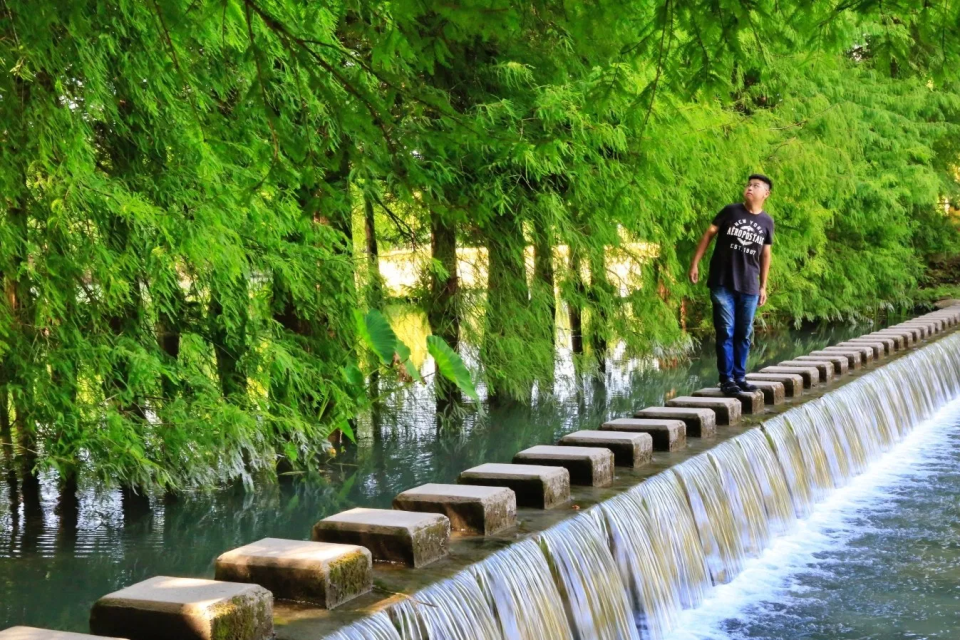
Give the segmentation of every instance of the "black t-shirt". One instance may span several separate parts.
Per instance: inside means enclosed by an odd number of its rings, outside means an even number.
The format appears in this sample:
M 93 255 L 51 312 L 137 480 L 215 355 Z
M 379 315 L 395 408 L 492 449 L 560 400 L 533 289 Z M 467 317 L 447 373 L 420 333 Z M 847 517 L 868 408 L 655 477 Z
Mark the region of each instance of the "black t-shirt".
M 723 286 L 744 294 L 759 295 L 760 256 L 764 245 L 773 244 L 774 222 L 766 212 L 751 214 L 743 204 L 738 203 L 725 206 L 712 222 L 719 228 L 716 240 L 716 244 L 710 265 L 709 287 Z

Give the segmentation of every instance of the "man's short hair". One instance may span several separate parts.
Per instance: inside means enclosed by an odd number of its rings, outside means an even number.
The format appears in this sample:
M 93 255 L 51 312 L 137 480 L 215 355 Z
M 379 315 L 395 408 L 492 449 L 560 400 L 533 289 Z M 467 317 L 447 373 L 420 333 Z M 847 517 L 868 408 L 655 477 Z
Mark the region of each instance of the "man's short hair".
M 761 174 L 751 174 L 748 179 L 748 181 L 756 179 L 765 182 L 768 186 L 769 190 L 772 192 L 773 187 L 773 183 L 771 179 L 765 175 Z

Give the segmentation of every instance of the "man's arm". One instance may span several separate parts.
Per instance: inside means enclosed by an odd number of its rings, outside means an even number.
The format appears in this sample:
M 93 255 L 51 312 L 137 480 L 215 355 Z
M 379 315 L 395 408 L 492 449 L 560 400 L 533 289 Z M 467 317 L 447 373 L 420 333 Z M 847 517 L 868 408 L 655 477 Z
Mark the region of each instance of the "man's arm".
M 710 243 L 717 234 L 720 228 L 717 225 L 711 224 L 702 237 L 699 243 L 691 264 L 689 272 L 689 278 L 692 283 L 696 284 L 699 280 L 699 270 L 698 266 L 700 261 L 703 257 Z
M 767 301 L 767 283 L 772 257 L 772 245 L 768 244 L 763 246 L 760 261 L 760 293 L 759 306 L 765 305 Z

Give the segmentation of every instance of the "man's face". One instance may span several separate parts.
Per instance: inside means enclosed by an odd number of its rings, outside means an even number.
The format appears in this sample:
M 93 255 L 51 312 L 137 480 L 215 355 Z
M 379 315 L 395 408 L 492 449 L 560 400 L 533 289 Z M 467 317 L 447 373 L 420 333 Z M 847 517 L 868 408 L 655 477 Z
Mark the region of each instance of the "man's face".
M 745 188 L 744 195 L 745 200 L 752 202 L 761 204 L 769 197 L 770 191 L 769 187 L 766 182 L 758 179 L 752 179 L 747 184 Z

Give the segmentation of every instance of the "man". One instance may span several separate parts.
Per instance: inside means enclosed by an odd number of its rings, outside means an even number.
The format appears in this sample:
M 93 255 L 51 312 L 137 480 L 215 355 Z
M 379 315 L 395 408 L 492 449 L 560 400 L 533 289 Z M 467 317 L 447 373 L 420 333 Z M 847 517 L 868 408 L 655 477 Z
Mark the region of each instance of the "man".
M 746 381 L 746 365 L 751 343 L 754 316 L 757 306 L 763 306 L 767 300 L 767 280 L 771 262 L 774 222 L 762 207 L 772 191 L 772 179 L 760 174 L 754 174 L 749 177 L 743 196 L 743 203 L 731 204 L 722 209 L 702 237 L 692 261 L 689 274 L 690 281 L 695 284 L 699 281 L 699 263 L 714 237 L 718 238 L 711 262 L 708 283 L 711 293 L 716 340 L 717 363 L 721 389 L 724 395 L 734 396 L 743 391 L 754 391 L 758 388 Z

